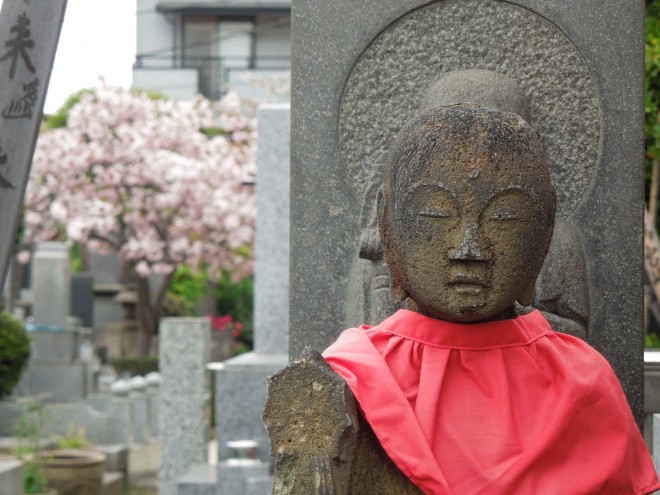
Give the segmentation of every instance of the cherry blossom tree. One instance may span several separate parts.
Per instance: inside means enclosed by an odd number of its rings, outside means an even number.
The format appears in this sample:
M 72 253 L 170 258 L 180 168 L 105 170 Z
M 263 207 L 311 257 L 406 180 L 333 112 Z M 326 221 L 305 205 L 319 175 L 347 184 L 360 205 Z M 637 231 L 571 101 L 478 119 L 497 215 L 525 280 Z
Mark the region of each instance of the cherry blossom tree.
M 184 264 L 207 270 L 210 276 L 219 276 L 222 270 L 230 270 L 238 280 L 252 272 L 249 246 L 253 241 L 255 205 L 253 188 L 245 184 L 254 176 L 256 139 L 255 123 L 244 115 L 239 97 L 230 92 L 215 106 L 203 98 L 187 101 L 161 99 L 119 88 L 107 87 L 81 95 L 79 102 L 72 107 L 65 127 L 44 132 L 40 135 L 34 157 L 31 176 L 26 193 L 25 238 L 26 243 L 65 239 L 76 242 L 93 252 L 118 252 L 129 271 L 135 275 L 139 334 L 138 345 L 141 354 L 148 354 L 152 332 L 162 312 L 164 298 L 176 268 Z M 153 292 L 147 279 L 151 273 L 162 275 L 162 281 Z

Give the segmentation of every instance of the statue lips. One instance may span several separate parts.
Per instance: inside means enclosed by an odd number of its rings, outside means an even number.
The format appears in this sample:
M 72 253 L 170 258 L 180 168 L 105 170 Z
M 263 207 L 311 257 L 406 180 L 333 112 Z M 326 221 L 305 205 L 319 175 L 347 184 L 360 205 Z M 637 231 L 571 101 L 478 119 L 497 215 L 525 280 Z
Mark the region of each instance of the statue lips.
M 452 267 L 447 285 L 460 294 L 469 295 L 480 295 L 491 286 L 489 281 L 488 270 L 486 264 L 476 263 L 470 263 L 469 266 Z
M 460 294 L 467 295 L 480 295 L 492 285 L 487 281 L 488 277 L 484 270 L 477 270 L 483 273 L 469 273 L 459 272 L 450 277 L 448 285 L 450 287 Z

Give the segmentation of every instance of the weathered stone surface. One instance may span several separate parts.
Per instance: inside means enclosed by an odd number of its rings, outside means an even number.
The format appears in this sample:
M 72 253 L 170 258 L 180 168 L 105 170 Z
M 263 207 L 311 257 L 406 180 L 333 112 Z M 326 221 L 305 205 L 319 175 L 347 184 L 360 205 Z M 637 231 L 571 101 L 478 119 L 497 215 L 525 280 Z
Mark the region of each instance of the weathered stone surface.
M 394 134 L 416 111 L 427 88 L 438 77 L 455 70 L 478 68 L 501 72 L 519 82 L 529 101 L 531 122 L 541 135 L 554 180 L 558 187 L 558 213 L 566 214 L 573 210 L 590 185 L 598 162 L 600 126 L 600 114 L 596 88 L 585 62 L 576 48 L 558 27 L 532 11 L 502 2 L 469 0 L 438 2 L 406 14 L 387 27 L 359 57 L 346 83 L 340 107 L 339 136 L 343 162 L 358 187 L 373 158 L 386 149 Z M 437 35 L 417 36 L 418 32 Z
M 272 494 L 301 495 L 317 494 L 328 495 L 358 494 L 363 495 L 412 495 L 421 493 L 398 469 L 387 456 L 370 428 L 358 414 L 354 397 L 343 379 L 335 373 L 317 352 L 307 348 L 300 357 L 269 379 L 268 398 L 264 412 L 264 422 L 270 434 L 272 454 L 276 460 Z
M 351 466 L 355 453 L 355 443 L 357 428 L 357 412 L 355 402 L 347 385 L 341 377 L 335 373 L 317 352 L 307 349 L 302 356 L 268 380 L 268 397 L 264 411 L 263 419 L 271 439 L 271 452 L 276 461 L 273 492 L 278 494 L 305 495 L 315 493 L 344 493 L 348 486 L 350 473 L 341 466 Z
M 355 258 L 351 266 L 346 304 L 346 327 L 354 327 L 364 324 L 376 325 L 394 313 L 401 305 L 390 297 L 390 274 L 385 260 L 378 227 L 377 208 L 377 197 L 379 189 L 383 183 L 388 151 L 383 152 L 373 165 L 364 196 L 360 217 L 360 235 L 359 258 Z M 557 218 L 549 252 L 537 282 L 533 299 L 535 307 L 544 311 L 554 329 L 586 339 L 588 316 L 588 284 L 583 252 L 580 240 L 570 222 L 562 218 Z M 529 104 L 521 86 L 512 78 L 493 71 L 480 69 L 468 69 L 445 73 L 422 94 L 419 113 L 439 105 L 471 104 L 517 114 L 530 123 Z
M 210 355 L 210 321 L 205 318 L 163 318 L 160 325 L 159 365 L 162 380 L 159 413 L 159 430 L 162 434 L 160 438 L 161 454 L 160 478 L 162 495 L 176 495 L 176 480 L 187 472 L 191 465 L 204 463 L 206 459 L 207 440 L 206 401 L 207 381 L 206 368 Z
M 323 350 L 343 329 L 348 273 L 358 247 L 360 194 L 364 176 L 357 177 L 376 160 L 385 143 L 418 107 L 417 97 L 446 70 L 477 68 L 493 69 L 515 78 L 529 98 L 532 123 L 541 131 L 544 146 L 549 151 L 553 178 L 559 186 L 560 212 L 568 213 L 584 248 L 590 293 L 589 341 L 610 360 L 623 385 L 634 413 L 641 419 L 642 406 L 641 315 L 641 207 L 643 200 L 640 177 L 634 173 L 643 156 L 642 121 L 643 3 L 589 0 L 583 2 L 526 0 L 476 2 L 452 0 L 428 4 L 420 0 L 339 0 L 323 2 L 293 2 L 292 170 L 291 313 L 290 353 L 297 356 L 306 344 Z M 539 67 L 538 78 L 529 68 Z M 562 77 L 575 83 L 567 86 Z M 451 54 L 444 46 L 454 46 Z M 578 140 L 580 151 L 572 147 Z

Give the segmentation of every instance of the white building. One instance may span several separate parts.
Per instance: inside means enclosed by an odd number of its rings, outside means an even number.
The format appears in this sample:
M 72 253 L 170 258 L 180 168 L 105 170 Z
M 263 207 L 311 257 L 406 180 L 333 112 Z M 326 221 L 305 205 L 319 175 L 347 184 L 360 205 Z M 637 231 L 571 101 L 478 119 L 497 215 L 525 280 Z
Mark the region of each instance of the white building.
M 133 73 L 133 87 L 158 92 L 168 96 L 187 99 L 199 93 L 214 99 L 219 98 L 228 85 L 243 96 L 263 98 L 267 92 L 264 81 L 285 77 L 290 69 L 290 0 L 184 0 L 176 1 L 154 0 L 137 0 L 137 53 Z

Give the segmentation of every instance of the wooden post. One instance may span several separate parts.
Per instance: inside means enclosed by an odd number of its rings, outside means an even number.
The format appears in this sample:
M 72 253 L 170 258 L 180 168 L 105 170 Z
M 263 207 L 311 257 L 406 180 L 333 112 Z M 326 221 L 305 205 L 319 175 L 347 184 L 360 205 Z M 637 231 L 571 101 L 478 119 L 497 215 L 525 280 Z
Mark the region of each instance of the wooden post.
M 0 287 L 3 286 L 13 249 L 17 226 L 22 206 L 34 149 L 43 117 L 43 106 L 66 6 L 67 0 L 7 0 L 2 3 L 0 14 L 0 213 Z

